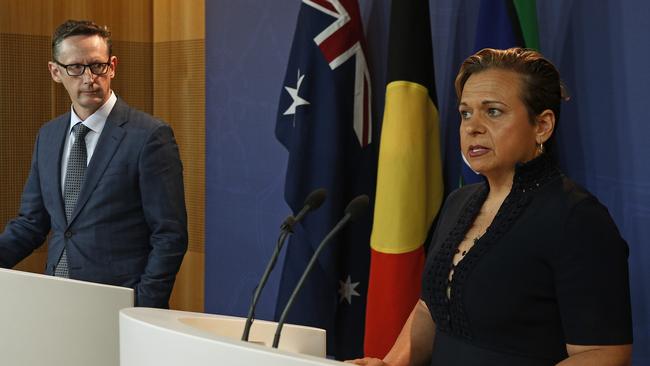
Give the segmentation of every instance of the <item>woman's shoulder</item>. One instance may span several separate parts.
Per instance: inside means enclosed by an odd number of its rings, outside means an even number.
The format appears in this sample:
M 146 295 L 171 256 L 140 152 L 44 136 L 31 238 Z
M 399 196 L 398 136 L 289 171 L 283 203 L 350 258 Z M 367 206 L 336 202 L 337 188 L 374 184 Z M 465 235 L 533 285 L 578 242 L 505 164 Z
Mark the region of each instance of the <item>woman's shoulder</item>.
M 562 191 L 566 197 L 566 198 L 572 207 L 586 201 L 598 201 L 596 197 L 584 187 L 578 183 L 568 177 L 564 176 L 562 178 Z
M 487 190 L 487 186 L 485 182 L 476 183 L 465 185 L 454 190 L 447 197 L 446 201 L 450 203 L 456 203 L 460 202 L 465 201 L 470 198 Z
M 544 188 L 540 190 L 538 198 L 546 207 L 554 209 L 557 212 L 563 211 L 569 213 L 580 207 L 594 205 L 604 207 L 594 195 L 581 185 L 564 175 Z
M 488 191 L 486 183 L 482 182 L 460 187 L 451 192 L 445 199 L 442 207 L 438 216 L 438 228 L 442 227 L 450 230 L 460 217 L 468 214 L 468 211 L 472 211 L 474 205 L 480 205 Z
M 626 248 L 625 242 L 621 237 L 619 230 L 608 209 L 598 198 L 581 185 L 566 177 L 563 176 L 559 203 L 563 205 L 566 211 L 566 215 L 564 219 L 563 231 L 565 236 L 571 238 L 570 242 L 574 245 L 584 246 L 583 245 L 593 246 L 599 244 L 609 246 L 616 242 L 623 244 L 621 247 Z

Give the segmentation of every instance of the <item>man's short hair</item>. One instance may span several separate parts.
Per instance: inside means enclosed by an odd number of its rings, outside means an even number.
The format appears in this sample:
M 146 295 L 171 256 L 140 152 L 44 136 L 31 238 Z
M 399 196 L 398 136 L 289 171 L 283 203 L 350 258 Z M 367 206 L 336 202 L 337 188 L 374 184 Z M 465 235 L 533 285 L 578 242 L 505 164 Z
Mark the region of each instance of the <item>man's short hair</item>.
M 100 26 L 93 22 L 88 20 L 67 20 L 55 29 L 52 38 L 52 55 L 55 61 L 58 59 L 58 46 L 63 40 L 69 37 L 79 35 L 85 35 L 90 36 L 97 35 L 101 37 L 105 40 L 108 47 L 109 58 L 112 54 L 112 46 L 111 33 L 107 26 Z

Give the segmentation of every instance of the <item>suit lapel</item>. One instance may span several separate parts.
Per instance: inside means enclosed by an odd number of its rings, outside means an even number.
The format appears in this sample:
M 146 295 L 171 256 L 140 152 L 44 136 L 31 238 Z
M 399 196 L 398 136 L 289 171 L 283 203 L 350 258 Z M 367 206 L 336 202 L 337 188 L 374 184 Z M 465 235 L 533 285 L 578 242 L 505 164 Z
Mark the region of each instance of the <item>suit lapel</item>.
M 70 111 L 57 119 L 51 134 L 47 136 L 45 141 L 40 145 L 44 150 L 42 156 L 44 160 L 42 165 L 44 170 L 43 177 L 47 179 L 41 179 L 42 184 L 48 186 L 48 191 L 54 192 L 54 203 L 53 212 L 50 212 L 51 217 L 65 225 L 66 221 L 61 183 L 61 169 L 63 150 L 70 123 Z
M 71 216 L 69 224 L 73 222 L 91 195 L 122 140 L 125 134 L 122 124 L 126 123 L 129 109 L 128 105 L 118 98 L 116 103 L 108 117 L 92 156 L 90 163 L 87 168 L 84 182 L 74 210 Z

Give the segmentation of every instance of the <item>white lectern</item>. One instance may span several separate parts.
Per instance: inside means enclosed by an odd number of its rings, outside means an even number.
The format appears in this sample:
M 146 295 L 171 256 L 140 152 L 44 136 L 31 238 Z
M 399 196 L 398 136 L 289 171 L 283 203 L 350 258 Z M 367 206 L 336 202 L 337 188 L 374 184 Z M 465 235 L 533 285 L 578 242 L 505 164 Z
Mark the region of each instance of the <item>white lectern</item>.
M 0 360 L 1 365 L 23 366 L 55 365 L 78 366 L 117 366 L 119 362 L 119 348 L 118 314 L 120 309 L 134 306 L 133 290 L 121 287 L 111 286 L 11 270 L 0 269 Z
M 209 366 L 222 365 L 235 366 L 254 365 L 277 366 L 322 365 L 343 365 L 343 363 L 325 359 L 325 331 L 321 329 L 288 324 L 284 326 L 278 350 L 270 347 L 276 327 L 276 322 L 255 320 L 250 335 L 251 342 L 240 341 L 245 319 L 236 317 L 179 311 L 144 308 L 129 308 L 120 311 L 120 354 L 121 366 Z

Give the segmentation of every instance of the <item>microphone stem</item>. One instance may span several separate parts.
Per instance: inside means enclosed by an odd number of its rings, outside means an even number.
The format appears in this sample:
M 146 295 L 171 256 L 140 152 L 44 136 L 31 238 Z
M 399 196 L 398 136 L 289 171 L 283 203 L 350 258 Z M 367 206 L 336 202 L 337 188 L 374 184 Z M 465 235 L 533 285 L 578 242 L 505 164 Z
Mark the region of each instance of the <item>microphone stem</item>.
M 331 241 L 332 237 L 338 233 L 345 224 L 350 220 L 351 216 L 350 214 L 346 214 L 328 234 L 319 245 L 311 258 L 306 268 L 298 282 L 286 304 L 284 309 L 278 322 L 272 346 L 274 348 L 278 348 L 281 331 L 288 313 L 299 291 L 302 287 L 305 280 L 312 268 L 320 253 L 327 243 Z
M 254 293 L 252 302 L 249 310 L 244 329 L 241 340 L 244 341 L 248 341 L 250 332 L 252 325 L 256 306 L 259 300 L 261 292 L 267 281 L 269 276 L 275 265 L 279 254 L 286 238 L 291 233 L 287 230 L 283 230 L 279 236 L 278 241 L 271 258 Z
M 305 205 L 297 215 L 296 215 L 292 224 L 295 225 L 295 223 L 297 223 L 311 210 L 311 206 L 309 205 Z

